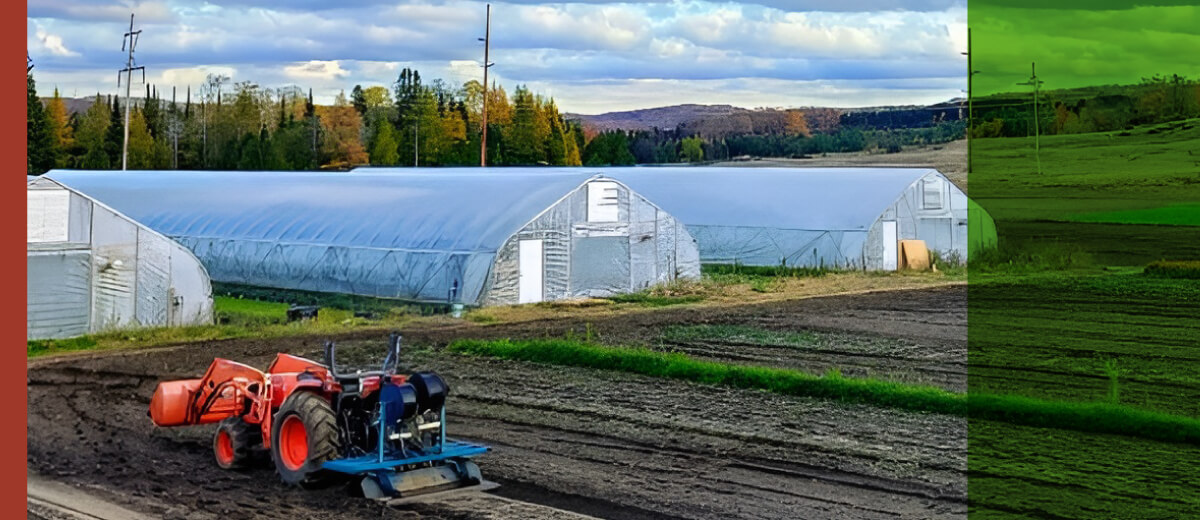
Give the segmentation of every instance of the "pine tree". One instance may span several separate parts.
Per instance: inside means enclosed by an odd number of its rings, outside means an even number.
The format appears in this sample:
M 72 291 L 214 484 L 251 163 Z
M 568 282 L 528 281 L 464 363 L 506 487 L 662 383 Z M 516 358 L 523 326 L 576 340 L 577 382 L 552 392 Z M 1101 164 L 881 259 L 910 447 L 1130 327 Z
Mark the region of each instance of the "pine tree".
M 124 126 L 123 115 L 120 108 L 119 99 L 113 96 L 110 114 L 110 122 L 108 126 L 104 141 L 104 149 L 109 157 L 109 164 L 114 168 L 119 168 L 122 164 L 122 154 L 124 139 Z
M 41 174 L 55 167 L 57 160 L 57 151 L 52 133 L 52 127 L 50 119 L 37 94 L 35 81 L 31 74 L 27 74 L 27 174 Z
M 395 131 L 392 123 L 383 119 L 376 120 L 374 136 L 371 148 L 370 159 L 370 164 L 380 166 L 392 166 L 399 163 L 398 144 L 395 137 Z
M 128 161 L 128 170 L 142 170 L 155 168 L 156 157 L 155 142 L 148 129 L 143 109 L 131 110 L 129 132 Z
M 508 158 L 511 164 L 531 165 L 544 161 L 546 155 L 545 148 L 545 138 L 540 135 L 540 115 L 535 97 L 525 86 L 518 86 L 513 95 L 513 111 L 511 128 L 507 137 L 508 145 Z
M 351 102 L 353 106 L 359 113 L 360 117 L 366 114 L 367 105 L 363 90 L 361 85 L 354 85 L 351 96 Z
M 78 121 L 75 134 L 76 141 L 81 149 L 82 155 L 79 166 L 86 169 L 107 169 L 111 167 L 111 159 L 105 148 L 106 138 L 111 121 L 111 117 L 108 106 L 98 93 L 92 104 Z

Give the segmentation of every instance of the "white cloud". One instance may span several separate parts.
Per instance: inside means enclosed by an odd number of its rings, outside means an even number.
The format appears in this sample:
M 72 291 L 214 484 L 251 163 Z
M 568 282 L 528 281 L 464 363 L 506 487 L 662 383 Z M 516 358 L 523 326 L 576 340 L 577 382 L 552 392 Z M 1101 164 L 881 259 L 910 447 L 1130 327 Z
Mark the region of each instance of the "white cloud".
M 198 66 L 196 67 L 174 68 L 166 69 L 153 76 L 148 76 L 147 81 L 162 85 L 199 85 L 204 83 L 208 75 L 212 74 L 223 75 L 233 78 L 237 77 L 238 70 L 234 67 L 224 66 Z
M 650 42 L 649 49 L 652 54 L 661 58 L 670 58 L 680 56 L 692 49 L 696 46 L 691 42 L 682 38 L 674 37 L 670 37 L 665 39 L 655 38 Z
M 52 55 L 64 57 L 71 57 L 80 56 L 80 53 L 68 49 L 65 45 L 62 37 L 58 35 L 48 33 L 42 27 L 38 26 L 36 30 L 35 35 L 39 48 Z
M 497 64 L 488 74 L 509 89 L 522 82 L 545 94 L 552 91 L 564 107 L 640 105 L 635 99 L 667 103 L 707 102 L 745 104 L 784 104 L 790 95 L 799 101 L 836 85 L 841 105 L 861 104 L 848 97 L 858 94 L 874 99 L 887 89 L 879 85 L 857 91 L 849 86 L 883 78 L 911 78 L 932 83 L 965 69 L 965 8 L 960 2 L 938 10 L 910 11 L 899 10 L 910 3 L 941 6 L 954 0 L 839 0 L 834 12 L 798 10 L 817 0 L 764 0 L 749 4 L 704 0 L 665 0 L 654 4 L 593 0 L 516 0 L 493 3 L 491 59 Z M 135 6 L 142 33 L 137 62 L 147 67 L 147 79 L 161 87 L 199 85 L 209 71 L 224 70 L 269 88 L 290 84 L 313 88 L 318 102 L 354 85 L 391 85 L 402 67 L 417 68 L 428 82 L 438 77 L 453 85 L 481 77 L 484 0 L 378 0 L 345 0 L 320 6 L 316 0 L 104 0 L 37 0 L 29 5 L 28 45 L 42 76 L 66 79 L 83 92 L 113 91 L 113 72 L 124 61 L 118 41 L 128 26 L 128 10 Z M 892 103 L 916 100 L 917 89 L 894 89 Z M 867 11 L 874 2 L 893 10 Z M 823 90 L 807 82 L 827 80 Z M 958 88 L 937 90 L 953 97 Z
M 284 68 L 285 73 L 288 77 L 296 79 L 323 80 L 329 80 L 347 77 L 350 73 L 346 70 L 342 68 L 337 60 L 328 61 L 313 60 L 309 62 L 286 66 Z

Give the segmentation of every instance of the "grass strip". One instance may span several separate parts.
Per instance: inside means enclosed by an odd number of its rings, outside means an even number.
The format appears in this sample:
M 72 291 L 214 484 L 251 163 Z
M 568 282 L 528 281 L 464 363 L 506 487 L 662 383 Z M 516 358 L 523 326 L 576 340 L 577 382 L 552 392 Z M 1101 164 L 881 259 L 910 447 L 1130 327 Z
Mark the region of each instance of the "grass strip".
M 665 353 L 642 349 L 599 346 L 572 339 L 544 339 L 540 340 L 459 340 L 450 344 L 449 351 L 542 363 L 623 371 L 658 377 L 740 388 L 761 389 L 783 394 L 833 399 L 850 402 L 868 403 L 908 410 L 965 415 L 967 402 L 965 396 L 932 387 L 906 384 L 873 379 L 851 379 L 834 372 L 821 376 L 785 369 L 729 364 L 698 360 L 679 353 Z
M 991 394 L 961 394 L 927 386 L 900 383 L 868 378 L 846 378 L 835 370 L 821 376 L 788 369 L 740 365 L 698 360 L 679 353 L 663 353 L 640 348 L 606 347 L 572 339 L 507 340 L 464 340 L 453 341 L 447 348 L 451 352 L 549 364 L 620 371 L 706 384 L 764 390 L 787 395 L 821 398 L 919 412 L 930 412 L 1030 426 L 1133 436 L 1162 441 L 1200 444 L 1200 420 L 1109 403 L 1051 401 L 1013 395 Z
M 1147 265 L 1144 270 L 1144 275 L 1161 278 L 1186 279 L 1200 279 L 1200 261 L 1156 261 Z
M 821 277 L 836 271 L 823 266 L 812 267 L 808 266 L 791 267 L 783 265 L 773 266 L 744 265 L 736 263 L 732 264 L 702 264 L 701 269 L 704 275 L 741 275 L 759 277 Z

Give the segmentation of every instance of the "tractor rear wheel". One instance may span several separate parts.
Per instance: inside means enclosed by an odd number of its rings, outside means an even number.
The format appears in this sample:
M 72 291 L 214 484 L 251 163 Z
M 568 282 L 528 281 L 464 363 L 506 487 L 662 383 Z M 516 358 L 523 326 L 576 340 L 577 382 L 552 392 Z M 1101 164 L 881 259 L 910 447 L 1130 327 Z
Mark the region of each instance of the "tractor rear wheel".
M 337 458 L 341 450 L 335 415 L 328 401 L 316 393 L 305 391 L 299 391 L 288 397 L 274 416 L 272 432 L 272 457 L 279 476 L 285 484 L 309 487 L 324 483 L 330 475 L 320 469 L 323 462 Z
M 223 469 L 237 469 L 247 467 L 253 458 L 253 450 L 262 445 L 261 428 L 257 425 L 249 424 L 240 417 L 229 417 L 220 422 L 217 430 L 214 435 L 213 443 L 214 455 L 217 465 Z

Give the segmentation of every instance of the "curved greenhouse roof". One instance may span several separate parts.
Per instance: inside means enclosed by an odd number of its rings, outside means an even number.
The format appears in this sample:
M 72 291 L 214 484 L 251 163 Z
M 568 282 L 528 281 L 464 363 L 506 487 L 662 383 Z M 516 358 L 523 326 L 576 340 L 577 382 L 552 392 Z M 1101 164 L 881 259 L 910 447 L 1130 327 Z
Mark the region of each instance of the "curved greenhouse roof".
M 936 170 L 925 168 L 758 168 L 736 167 L 644 167 L 640 168 L 604 168 L 596 171 L 623 182 L 652 200 L 657 201 L 688 225 L 764 227 L 801 230 L 842 231 L 867 230 L 880 215 L 883 209 L 893 203 L 904 189 Z
M 620 181 L 654 201 L 685 223 L 698 242 L 702 261 L 756 265 L 828 266 L 894 270 L 898 240 L 919 239 L 946 258 L 964 261 L 976 245 L 968 245 L 968 200 L 965 194 L 934 168 L 765 168 L 743 167 L 629 167 L 592 170 Z
M 213 237 L 389 249 L 455 251 L 493 251 L 531 219 L 590 177 L 580 170 L 570 175 L 550 175 L 546 172 L 523 172 L 500 176 L 466 168 L 418 172 L 401 178 L 383 171 L 361 170 L 354 175 L 320 172 L 116 171 L 52 171 L 48 176 L 122 210 L 139 221 L 168 236 Z
M 512 280 L 499 278 L 493 271 L 504 260 L 497 253 L 510 246 L 515 251 L 516 234 L 535 236 L 546 249 L 546 270 L 560 268 L 553 261 L 564 247 L 571 254 L 573 237 L 586 236 L 570 227 L 584 218 L 592 183 L 619 194 L 623 225 L 604 232 L 629 235 L 632 222 L 665 222 L 670 216 L 635 196 L 619 182 L 601 181 L 584 170 L 522 169 L 495 175 L 496 169 L 449 168 L 406 171 L 404 176 L 385 169 L 360 169 L 353 174 L 328 172 L 106 171 L 52 171 L 46 175 L 120 210 L 148 226 L 183 243 L 205 262 L 214 280 L 280 288 L 356 294 L 423 301 L 478 303 L 516 303 L 516 294 L 508 295 Z M 666 268 L 637 270 L 637 276 L 610 275 L 604 288 L 582 287 L 582 265 L 564 261 L 559 272 L 545 272 L 545 287 L 522 289 L 525 300 L 633 290 L 649 273 L 670 280 L 690 273 Z M 612 250 L 627 267 L 631 261 L 654 262 L 655 258 L 632 258 L 628 251 Z M 670 238 L 671 265 L 675 265 L 675 234 Z M 686 237 L 692 253 L 680 252 L 684 258 L 695 257 L 695 245 Z M 571 287 L 566 275 L 578 283 Z

